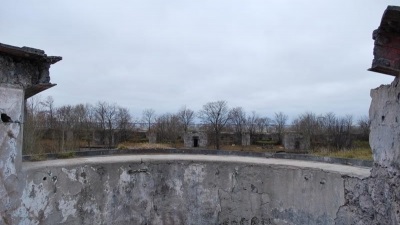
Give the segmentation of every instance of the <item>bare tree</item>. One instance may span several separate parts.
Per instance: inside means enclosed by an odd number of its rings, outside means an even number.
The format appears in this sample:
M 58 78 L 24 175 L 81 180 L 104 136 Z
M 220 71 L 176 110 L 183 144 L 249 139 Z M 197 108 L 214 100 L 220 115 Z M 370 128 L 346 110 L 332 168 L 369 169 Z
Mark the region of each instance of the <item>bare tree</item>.
M 337 149 L 339 149 L 350 148 L 352 144 L 351 133 L 351 131 L 353 123 L 353 117 L 350 115 L 346 115 L 345 117 L 337 118 L 335 127 L 331 135 L 333 143 L 330 143 Z
M 154 121 L 156 116 L 155 114 L 155 110 L 153 109 L 145 109 L 142 113 L 142 118 L 143 122 L 147 123 L 148 127 L 148 131 L 152 130 L 151 129 L 151 125 Z
M 114 143 L 114 133 L 115 123 L 115 119 L 117 112 L 117 108 L 116 104 L 112 104 L 114 105 L 107 105 L 105 117 L 106 117 L 106 125 L 108 132 L 108 147 L 111 149 Z
M 275 120 L 274 120 L 276 128 L 276 132 L 278 133 L 279 137 L 279 143 L 282 143 L 283 134 L 285 130 L 285 126 L 287 122 L 288 118 L 288 116 L 282 112 L 278 112 L 280 113 L 275 113 Z
M 243 109 L 242 107 L 234 107 L 236 108 L 232 108 L 229 113 L 230 121 L 233 125 L 236 133 L 240 133 L 244 132 L 246 123 L 246 114 Z
M 352 141 L 350 133 L 352 128 L 352 116 L 338 117 L 333 113 L 331 112 L 324 115 L 317 115 L 311 112 L 307 112 L 302 114 L 295 119 L 293 123 L 294 130 L 302 133 L 306 135 L 310 138 L 310 143 L 312 148 L 325 147 L 336 149 L 339 149 L 351 147 L 351 143 Z
M 54 100 L 52 96 L 49 96 L 44 100 L 43 105 L 45 109 L 47 116 L 46 120 L 48 128 L 52 130 L 52 139 L 54 139 L 55 120 L 55 111 Z
M 247 121 L 246 123 L 247 127 L 247 131 L 249 132 L 251 138 L 255 135 L 257 126 L 257 120 L 259 120 L 259 116 L 257 115 L 255 111 L 251 111 L 253 112 L 247 117 Z
M 91 146 L 91 144 L 94 139 L 96 127 L 97 127 L 96 122 L 96 113 L 94 107 L 90 104 L 85 104 L 85 110 L 84 129 L 83 127 L 84 130 L 82 139 L 86 141 L 88 147 L 90 148 Z
M 40 141 L 43 137 L 43 127 L 42 127 L 45 122 L 45 115 L 43 112 L 43 103 L 39 95 L 31 97 L 27 100 L 25 105 L 26 109 L 24 125 L 23 146 L 23 154 L 35 154 L 42 153 L 42 149 L 40 146 Z
M 160 116 L 156 118 L 156 119 L 153 130 L 156 134 L 157 135 L 157 139 L 159 142 L 168 143 L 172 143 L 176 145 L 178 139 L 181 132 L 181 129 L 182 125 L 179 116 L 177 115 L 167 113 Z
M 268 128 L 269 127 L 271 123 L 271 119 L 267 117 L 260 117 L 255 120 L 256 126 L 256 132 L 261 134 L 265 132 L 267 132 Z
M 57 108 L 56 113 L 56 114 L 58 122 L 59 132 L 60 130 L 59 141 L 59 148 L 62 152 L 68 149 L 70 150 L 73 146 L 69 143 L 66 142 L 66 135 L 68 135 L 68 132 L 71 131 L 74 123 L 73 118 L 72 106 L 71 105 L 67 105 Z
M 179 110 L 178 114 L 177 114 L 181 123 L 183 127 L 183 131 L 186 133 L 187 132 L 190 125 L 193 122 L 194 118 L 194 111 L 190 109 L 189 109 L 185 106 L 180 110 Z
M 98 102 L 95 107 L 94 110 L 95 114 L 96 122 L 97 125 L 100 130 L 100 140 L 102 144 L 105 144 L 106 134 L 106 116 L 108 104 L 105 102 Z
M 246 114 L 243 109 L 242 107 L 234 107 L 236 108 L 232 108 L 229 113 L 230 121 L 233 126 L 235 135 L 236 137 L 236 142 L 241 143 L 241 139 L 244 132 L 245 132 L 246 126 Z
M 320 123 L 318 122 L 321 120 L 317 119 L 322 117 L 318 117 L 315 113 L 311 112 L 306 112 L 304 113 L 299 115 L 293 122 L 293 126 L 294 130 L 303 134 L 310 138 L 311 142 L 316 138 L 316 136 L 319 132 Z
M 369 139 L 370 125 L 370 121 L 368 117 L 369 116 L 361 116 L 357 121 L 358 128 L 360 129 L 361 135 L 361 139 L 364 141 L 368 141 Z
M 128 109 L 127 108 L 119 107 L 118 110 L 116 117 L 116 121 L 119 135 L 119 141 L 124 142 L 129 140 L 130 138 L 129 132 L 132 130 L 133 130 L 132 121 L 132 117 L 130 114 Z
M 85 134 L 85 132 L 86 112 L 87 114 L 86 110 L 85 105 L 81 104 L 76 104 L 78 105 L 73 106 L 72 111 L 74 123 L 73 127 L 74 137 L 75 144 L 76 145 L 79 147 L 82 140 L 84 140 Z
M 216 149 L 220 149 L 219 138 L 220 140 L 220 134 L 222 130 L 230 119 L 229 114 L 229 109 L 226 101 L 217 101 L 215 102 L 210 102 L 204 105 L 203 106 L 202 110 L 199 111 L 198 115 L 202 122 L 211 126 L 214 136 L 216 147 Z

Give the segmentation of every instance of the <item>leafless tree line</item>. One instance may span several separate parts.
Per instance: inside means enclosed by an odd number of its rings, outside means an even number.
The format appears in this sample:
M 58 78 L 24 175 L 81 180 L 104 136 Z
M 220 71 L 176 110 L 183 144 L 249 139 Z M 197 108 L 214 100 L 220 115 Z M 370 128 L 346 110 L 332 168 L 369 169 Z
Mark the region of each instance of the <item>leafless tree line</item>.
M 355 122 L 353 116 L 349 115 L 340 117 L 331 112 L 321 115 L 317 115 L 311 112 L 307 112 L 300 115 L 293 121 L 292 128 L 294 131 L 299 132 L 310 138 L 311 148 L 325 147 L 337 149 L 351 148 L 354 134 L 358 134 L 358 139 L 364 141 L 368 141 L 369 131 L 369 119 L 365 116 L 360 118 Z M 355 123 L 359 126 L 354 126 Z
M 24 149 L 25 153 L 31 153 L 43 148 L 50 149 L 55 152 L 60 152 L 77 149 L 82 146 L 91 147 L 96 142 L 103 146 L 114 147 L 119 143 L 132 140 L 133 131 L 144 130 L 149 133 L 155 134 L 158 142 L 167 142 L 175 144 L 179 142 L 184 133 L 194 130 L 193 123 L 200 121 L 202 131 L 208 132 L 216 148 L 220 150 L 220 137 L 223 132 L 233 133 L 239 140 L 243 134 L 248 134 L 252 137 L 257 134 L 276 133 L 278 137 L 278 143 L 282 141 L 283 134 L 288 128 L 288 116 L 282 112 L 275 113 L 273 118 L 258 115 L 255 111 L 247 114 L 242 107 L 229 107 L 226 101 L 207 102 L 197 113 L 185 106 L 174 113 L 166 113 L 159 115 L 152 109 L 145 109 L 140 117 L 133 117 L 127 108 L 101 101 L 93 105 L 87 104 L 67 105 L 56 107 L 53 98 L 40 99 L 40 97 L 31 97 L 26 104 L 26 119 L 24 129 Z M 338 117 L 331 113 L 317 116 L 313 113 L 304 113 L 294 119 L 290 130 L 302 133 L 310 137 L 315 146 L 320 142 L 328 143 L 332 146 L 338 148 L 346 147 L 349 143 L 349 135 L 354 121 L 351 116 Z M 369 124 L 367 118 L 361 118 L 358 122 L 360 129 L 364 131 L 364 135 L 368 135 Z M 134 125 L 139 123 L 141 126 Z

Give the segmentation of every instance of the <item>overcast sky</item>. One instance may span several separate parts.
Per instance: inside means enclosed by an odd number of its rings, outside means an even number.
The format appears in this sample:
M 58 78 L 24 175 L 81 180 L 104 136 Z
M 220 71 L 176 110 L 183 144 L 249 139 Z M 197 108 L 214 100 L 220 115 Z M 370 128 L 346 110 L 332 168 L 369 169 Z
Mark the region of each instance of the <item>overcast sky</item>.
M 0 9 L 0 42 L 21 47 L 26 46 L 42 49 L 49 55 L 63 56 L 63 60 L 51 67 L 51 82 L 59 85 L 44 92 L 41 97 L 53 96 L 57 105 L 88 103 L 94 104 L 99 101 L 105 101 L 127 107 L 135 117 L 140 117 L 143 109 L 152 108 L 159 114 L 176 111 L 184 105 L 196 111 L 209 101 L 226 100 L 230 107 L 242 106 L 247 112 L 255 111 L 261 116 L 273 117 L 274 112 L 283 111 L 292 119 L 298 114 L 308 111 L 319 113 L 333 112 L 339 115 L 353 114 L 355 118 L 369 113 L 370 89 L 392 82 L 393 77 L 367 71 L 373 59 L 373 48 L 372 31 L 378 27 L 383 13 L 388 5 L 395 5 L 399 1 L 355 0 L 322 1 L 318 0 L 204 0 L 198 1 L 186 0 L 116 0 L 112 1 L 92 0 L 79 1 L 75 0 L 61 1 L 47 0 L 37 1 L 20 0 L 2 2 Z

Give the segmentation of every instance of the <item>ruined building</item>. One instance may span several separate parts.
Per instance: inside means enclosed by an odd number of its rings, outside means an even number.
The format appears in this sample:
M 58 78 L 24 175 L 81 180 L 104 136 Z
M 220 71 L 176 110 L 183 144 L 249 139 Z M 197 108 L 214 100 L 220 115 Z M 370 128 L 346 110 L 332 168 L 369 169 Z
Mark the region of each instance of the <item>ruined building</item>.
M 43 225 L 66 224 L 166 224 L 185 224 L 197 225 L 224 224 L 279 225 L 283 224 L 310 225 L 347 225 L 351 224 L 364 225 L 400 225 L 400 56 L 400 7 L 389 6 L 383 15 L 381 23 L 373 35 L 375 41 L 374 60 L 370 70 L 395 76 L 391 85 L 383 85 L 371 91 L 372 100 L 370 110 L 371 129 L 370 140 L 375 163 L 371 168 L 296 160 L 290 160 L 262 157 L 246 157 L 219 155 L 145 155 L 127 155 L 32 162 L 21 162 L 22 134 L 24 99 L 53 86 L 49 81 L 49 66 L 62 58 L 47 56 L 43 51 L 29 48 L 21 48 L 0 44 L 0 108 L 1 112 L 0 137 L 0 224 L 39 224 Z M 196 136 L 192 136 L 193 144 Z

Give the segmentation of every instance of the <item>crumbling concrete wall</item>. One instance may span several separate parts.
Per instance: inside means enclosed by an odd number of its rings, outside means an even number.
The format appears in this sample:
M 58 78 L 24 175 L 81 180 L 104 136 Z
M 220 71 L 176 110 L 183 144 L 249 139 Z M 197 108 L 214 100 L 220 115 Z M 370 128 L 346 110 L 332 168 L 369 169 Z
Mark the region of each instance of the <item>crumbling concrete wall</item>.
M 184 143 L 184 147 L 186 148 L 190 148 L 194 147 L 194 138 L 197 138 L 198 142 L 198 146 L 196 147 L 206 148 L 208 144 L 208 138 L 206 133 L 204 132 L 187 132 L 183 135 Z
M 20 205 L 20 195 L 22 187 L 21 187 L 18 176 L 20 174 L 21 164 L 21 156 L 23 127 L 20 122 L 12 122 L 15 121 L 22 121 L 24 109 L 24 93 L 23 89 L 19 89 L 0 86 L 0 111 L 3 115 L 3 119 L 7 116 L 12 121 L 0 121 L 0 150 L 1 148 L 0 157 L 0 200 L 1 198 L 0 207 L 0 224 L 11 224 L 12 220 L 10 213 Z
M 13 214 L 17 208 L 21 206 L 21 195 L 23 187 L 23 179 L 21 175 L 22 143 L 23 137 L 24 107 L 25 99 L 53 86 L 50 82 L 49 69 L 51 64 L 61 60 L 61 57 L 56 57 L 48 56 L 41 50 L 25 47 L 21 48 L 0 43 L 0 111 L 1 115 L 0 130 L 0 224 L 18 224 L 13 218 Z
M 244 157 L 222 156 L 156 155 L 131 155 L 75 159 L 25 163 L 25 182 L 21 205 L 14 215 L 19 224 L 183 224 L 203 225 L 216 224 L 283 224 L 310 225 L 333 224 L 339 207 L 345 203 L 344 177 L 351 177 L 361 179 L 369 175 L 369 169 L 320 163 Z
M 363 224 L 368 225 L 377 224 L 394 225 L 400 224 L 400 115 L 400 81 L 399 77 L 400 73 L 399 54 L 400 33 L 399 29 L 400 7 L 396 6 L 388 6 L 384 13 L 379 28 L 373 32 L 374 46 L 374 57 L 370 71 L 396 76 L 394 80 L 390 85 L 383 85 L 370 91 L 372 100 L 369 112 L 370 123 L 370 134 L 369 139 L 374 159 L 374 164 L 369 178 L 361 180 L 355 179 L 347 179 L 346 186 L 346 204 L 339 210 L 336 224 Z
M 374 162 L 374 166 L 371 171 L 371 176 L 365 180 L 349 179 L 346 183 L 346 203 L 338 213 L 337 224 L 377 224 L 394 225 L 400 224 L 400 125 L 400 81 L 397 76 L 390 85 L 383 85 L 371 91 L 372 100 L 369 113 L 371 122 L 370 143 L 373 152 Z

